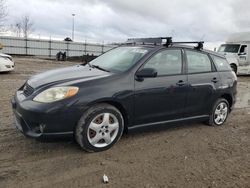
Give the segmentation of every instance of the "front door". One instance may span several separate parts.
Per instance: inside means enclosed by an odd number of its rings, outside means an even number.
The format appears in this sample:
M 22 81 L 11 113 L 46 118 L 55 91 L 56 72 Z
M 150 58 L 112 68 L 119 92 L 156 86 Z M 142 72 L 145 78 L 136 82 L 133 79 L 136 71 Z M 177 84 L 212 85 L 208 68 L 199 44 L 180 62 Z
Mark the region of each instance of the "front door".
M 142 80 L 135 80 L 135 96 L 134 100 L 135 108 L 134 124 L 137 125 L 178 119 L 183 117 L 183 111 L 185 106 L 187 93 L 187 76 L 183 74 L 182 51 L 181 49 L 167 49 L 157 53 L 146 62 L 141 68 L 152 68 L 156 69 L 158 74 L 156 78 L 145 78 Z
M 238 56 L 239 56 L 239 65 L 242 66 L 246 66 L 250 65 L 248 61 L 246 60 L 248 60 L 247 57 L 248 53 L 247 55 L 248 50 L 247 49 L 247 45 L 241 45 Z

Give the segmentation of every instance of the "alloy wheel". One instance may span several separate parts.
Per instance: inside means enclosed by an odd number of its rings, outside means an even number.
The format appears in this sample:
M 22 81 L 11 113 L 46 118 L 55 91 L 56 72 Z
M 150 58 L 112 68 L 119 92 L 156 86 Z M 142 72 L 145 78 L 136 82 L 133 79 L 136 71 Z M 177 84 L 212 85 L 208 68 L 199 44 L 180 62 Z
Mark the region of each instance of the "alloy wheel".
M 101 113 L 103 114 L 99 114 L 93 118 L 94 119 L 90 122 L 87 133 L 88 140 L 91 145 L 98 148 L 105 147 L 109 145 L 114 141 L 117 136 L 119 129 L 119 124 L 118 120 L 115 115 L 114 115 L 111 113 Z
M 219 103 L 215 109 L 214 116 L 214 120 L 215 124 L 219 125 L 223 124 L 227 117 L 228 113 L 228 105 L 224 102 L 220 102 L 222 103 Z

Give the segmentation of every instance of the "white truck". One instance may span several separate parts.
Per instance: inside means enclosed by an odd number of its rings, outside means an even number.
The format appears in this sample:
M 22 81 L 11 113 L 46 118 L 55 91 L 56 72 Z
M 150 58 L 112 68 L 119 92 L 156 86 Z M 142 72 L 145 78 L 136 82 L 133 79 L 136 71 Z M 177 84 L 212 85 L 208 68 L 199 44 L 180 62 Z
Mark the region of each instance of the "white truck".
M 237 74 L 238 75 L 250 74 L 250 32 L 243 32 L 239 33 L 235 33 L 229 36 L 225 44 L 223 44 L 218 48 L 218 52 L 224 54 L 228 60 L 232 68 Z

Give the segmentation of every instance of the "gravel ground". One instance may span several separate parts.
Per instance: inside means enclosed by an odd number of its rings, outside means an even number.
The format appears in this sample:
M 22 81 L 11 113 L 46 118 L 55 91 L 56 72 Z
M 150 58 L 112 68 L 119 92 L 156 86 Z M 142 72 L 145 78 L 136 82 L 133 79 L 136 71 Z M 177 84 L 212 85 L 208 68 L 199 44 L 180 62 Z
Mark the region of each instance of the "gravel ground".
M 238 101 L 226 124 L 221 127 L 210 127 L 199 123 L 170 126 L 152 131 L 143 130 L 124 135 L 120 141 L 112 148 L 105 152 L 89 154 L 81 150 L 75 142 L 69 139 L 41 142 L 25 137 L 15 129 L 11 111 L 10 100 L 14 93 L 24 82 L 31 75 L 50 69 L 74 64 L 70 62 L 57 63 L 53 61 L 41 60 L 33 58 L 16 58 L 16 70 L 11 73 L 0 74 L 0 187 L 75 187 L 191 187 L 250 187 L 250 77 L 240 77 L 238 84 Z M 102 184 L 102 178 L 104 172 L 109 178 L 109 184 Z

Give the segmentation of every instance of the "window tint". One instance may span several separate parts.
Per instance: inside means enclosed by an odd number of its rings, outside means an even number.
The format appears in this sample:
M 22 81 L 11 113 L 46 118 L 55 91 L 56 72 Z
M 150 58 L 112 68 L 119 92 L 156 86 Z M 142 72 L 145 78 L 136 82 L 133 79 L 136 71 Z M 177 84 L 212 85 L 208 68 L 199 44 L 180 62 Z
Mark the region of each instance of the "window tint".
M 209 58 L 206 54 L 201 53 L 192 51 L 186 51 L 187 58 L 188 64 L 188 73 L 193 73 L 206 72 L 210 72 L 212 71 L 212 67 L 211 62 Z
M 165 50 L 161 52 L 160 52 L 155 55 L 145 64 L 144 68 L 153 68 L 157 70 L 158 75 L 168 75 L 177 74 L 181 74 L 182 70 L 182 59 L 181 50 Z
M 213 55 L 211 55 L 212 58 L 215 64 L 218 71 L 231 71 L 231 68 L 229 64 L 225 58 L 218 57 Z

